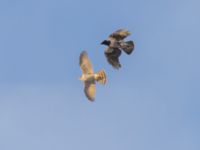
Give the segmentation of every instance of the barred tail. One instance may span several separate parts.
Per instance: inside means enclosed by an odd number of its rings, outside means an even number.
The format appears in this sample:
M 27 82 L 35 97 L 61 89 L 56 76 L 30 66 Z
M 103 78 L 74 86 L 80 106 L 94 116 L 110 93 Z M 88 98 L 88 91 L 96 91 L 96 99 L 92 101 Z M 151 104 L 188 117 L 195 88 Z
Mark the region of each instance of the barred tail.
M 106 74 L 104 70 L 102 70 L 98 71 L 95 75 L 95 80 L 101 84 L 105 84 L 106 82 Z

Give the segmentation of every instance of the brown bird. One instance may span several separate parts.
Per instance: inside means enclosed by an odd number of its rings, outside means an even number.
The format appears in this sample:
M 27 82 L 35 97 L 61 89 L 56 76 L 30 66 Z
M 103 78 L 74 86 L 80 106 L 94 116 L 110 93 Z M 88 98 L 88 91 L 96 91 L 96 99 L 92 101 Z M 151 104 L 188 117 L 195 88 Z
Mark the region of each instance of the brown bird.
M 126 54 L 130 55 L 134 49 L 134 42 L 132 41 L 124 41 L 125 38 L 130 35 L 130 32 L 128 30 L 124 29 L 120 29 L 116 31 L 109 35 L 108 39 L 103 41 L 104 42 L 100 43 L 109 47 L 105 49 L 104 53 L 107 59 L 108 63 L 112 65 L 115 69 L 119 69 L 121 66 L 120 61 L 119 63 L 119 58 L 121 54 L 121 50 L 123 50 Z
M 95 86 L 96 81 L 104 85 L 106 82 L 106 74 L 104 70 L 101 70 L 96 73 L 94 73 L 92 65 L 87 55 L 87 53 L 88 52 L 84 51 L 80 53 L 79 64 L 82 71 L 82 77 L 81 75 L 80 80 L 84 82 L 84 90 L 85 94 L 90 101 L 94 101 L 95 97 L 96 89 L 96 84 Z

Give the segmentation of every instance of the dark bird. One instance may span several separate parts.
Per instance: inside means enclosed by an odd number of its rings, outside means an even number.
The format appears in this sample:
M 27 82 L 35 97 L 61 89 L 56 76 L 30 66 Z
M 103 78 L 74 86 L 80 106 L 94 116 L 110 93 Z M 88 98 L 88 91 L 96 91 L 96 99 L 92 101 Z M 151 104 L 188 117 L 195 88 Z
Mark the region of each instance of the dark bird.
M 134 42 L 132 41 L 124 41 L 125 38 L 131 34 L 128 30 L 124 29 L 120 29 L 116 31 L 109 35 L 108 39 L 103 41 L 101 44 L 108 46 L 105 50 L 104 52 L 107 59 L 108 63 L 112 65 L 115 69 L 119 69 L 121 66 L 120 61 L 119 63 L 119 58 L 121 54 L 121 50 L 123 50 L 126 54 L 130 55 L 134 49 Z
M 86 52 L 84 51 L 80 53 L 79 64 L 81 68 L 82 72 L 82 77 L 81 75 L 80 80 L 84 82 L 84 90 L 85 94 L 90 101 L 94 101 L 95 97 L 96 89 L 96 81 L 104 85 L 106 82 L 106 74 L 104 70 L 101 70 L 95 73 L 94 73 L 93 69 L 92 64 L 89 59 Z

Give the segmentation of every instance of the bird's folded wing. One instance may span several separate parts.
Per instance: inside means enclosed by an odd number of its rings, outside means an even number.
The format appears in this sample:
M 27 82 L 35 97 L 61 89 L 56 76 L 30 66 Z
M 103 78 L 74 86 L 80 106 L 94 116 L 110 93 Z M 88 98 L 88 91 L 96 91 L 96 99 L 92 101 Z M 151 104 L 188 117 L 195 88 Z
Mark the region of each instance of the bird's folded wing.
M 80 55 L 79 62 L 79 64 L 82 70 L 83 74 L 89 74 L 93 73 L 93 68 L 91 63 L 87 55 L 87 52 L 83 51 Z
M 114 38 L 117 40 L 122 40 L 131 34 L 130 33 L 128 30 L 124 29 L 120 29 L 116 31 L 109 35 L 109 37 Z
M 95 97 L 96 90 L 95 81 L 85 81 L 85 85 L 84 90 L 85 94 L 90 101 L 94 101 Z
M 121 66 L 120 62 L 119 61 L 119 57 L 121 54 L 121 50 L 117 48 L 113 48 L 112 52 L 109 53 L 105 51 L 105 55 L 109 64 L 111 64 L 115 69 L 119 69 Z

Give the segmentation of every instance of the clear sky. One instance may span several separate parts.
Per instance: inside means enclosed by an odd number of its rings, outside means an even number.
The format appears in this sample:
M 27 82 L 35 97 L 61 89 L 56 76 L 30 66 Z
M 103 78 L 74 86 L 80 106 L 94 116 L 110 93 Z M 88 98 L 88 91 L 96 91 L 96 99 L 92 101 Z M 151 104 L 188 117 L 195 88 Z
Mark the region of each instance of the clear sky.
M 125 0 L 121 1 L 111 0 L 28 0 L 0 0 L 0 150 L 124 150 L 200 150 L 200 62 L 200 16 L 200 0 Z M 103 53 L 105 46 L 99 45 L 109 34 L 120 28 L 127 28 L 133 33 L 128 39 L 134 40 L 136 47 L 134 53 L 129 56 L 123 54 L 120 58 L 122 67 L 119 71 L 115 70 L 107 63 Z M 96 72 L 103 68 L 107 71 L 108 81 L 106 86 L 97 85 L 96 101 L 92 103 L 86 99 L 83 90 L 83 85 L 78 79 L 81 73 L 78 63 L 81 50 L 87 50 Z

